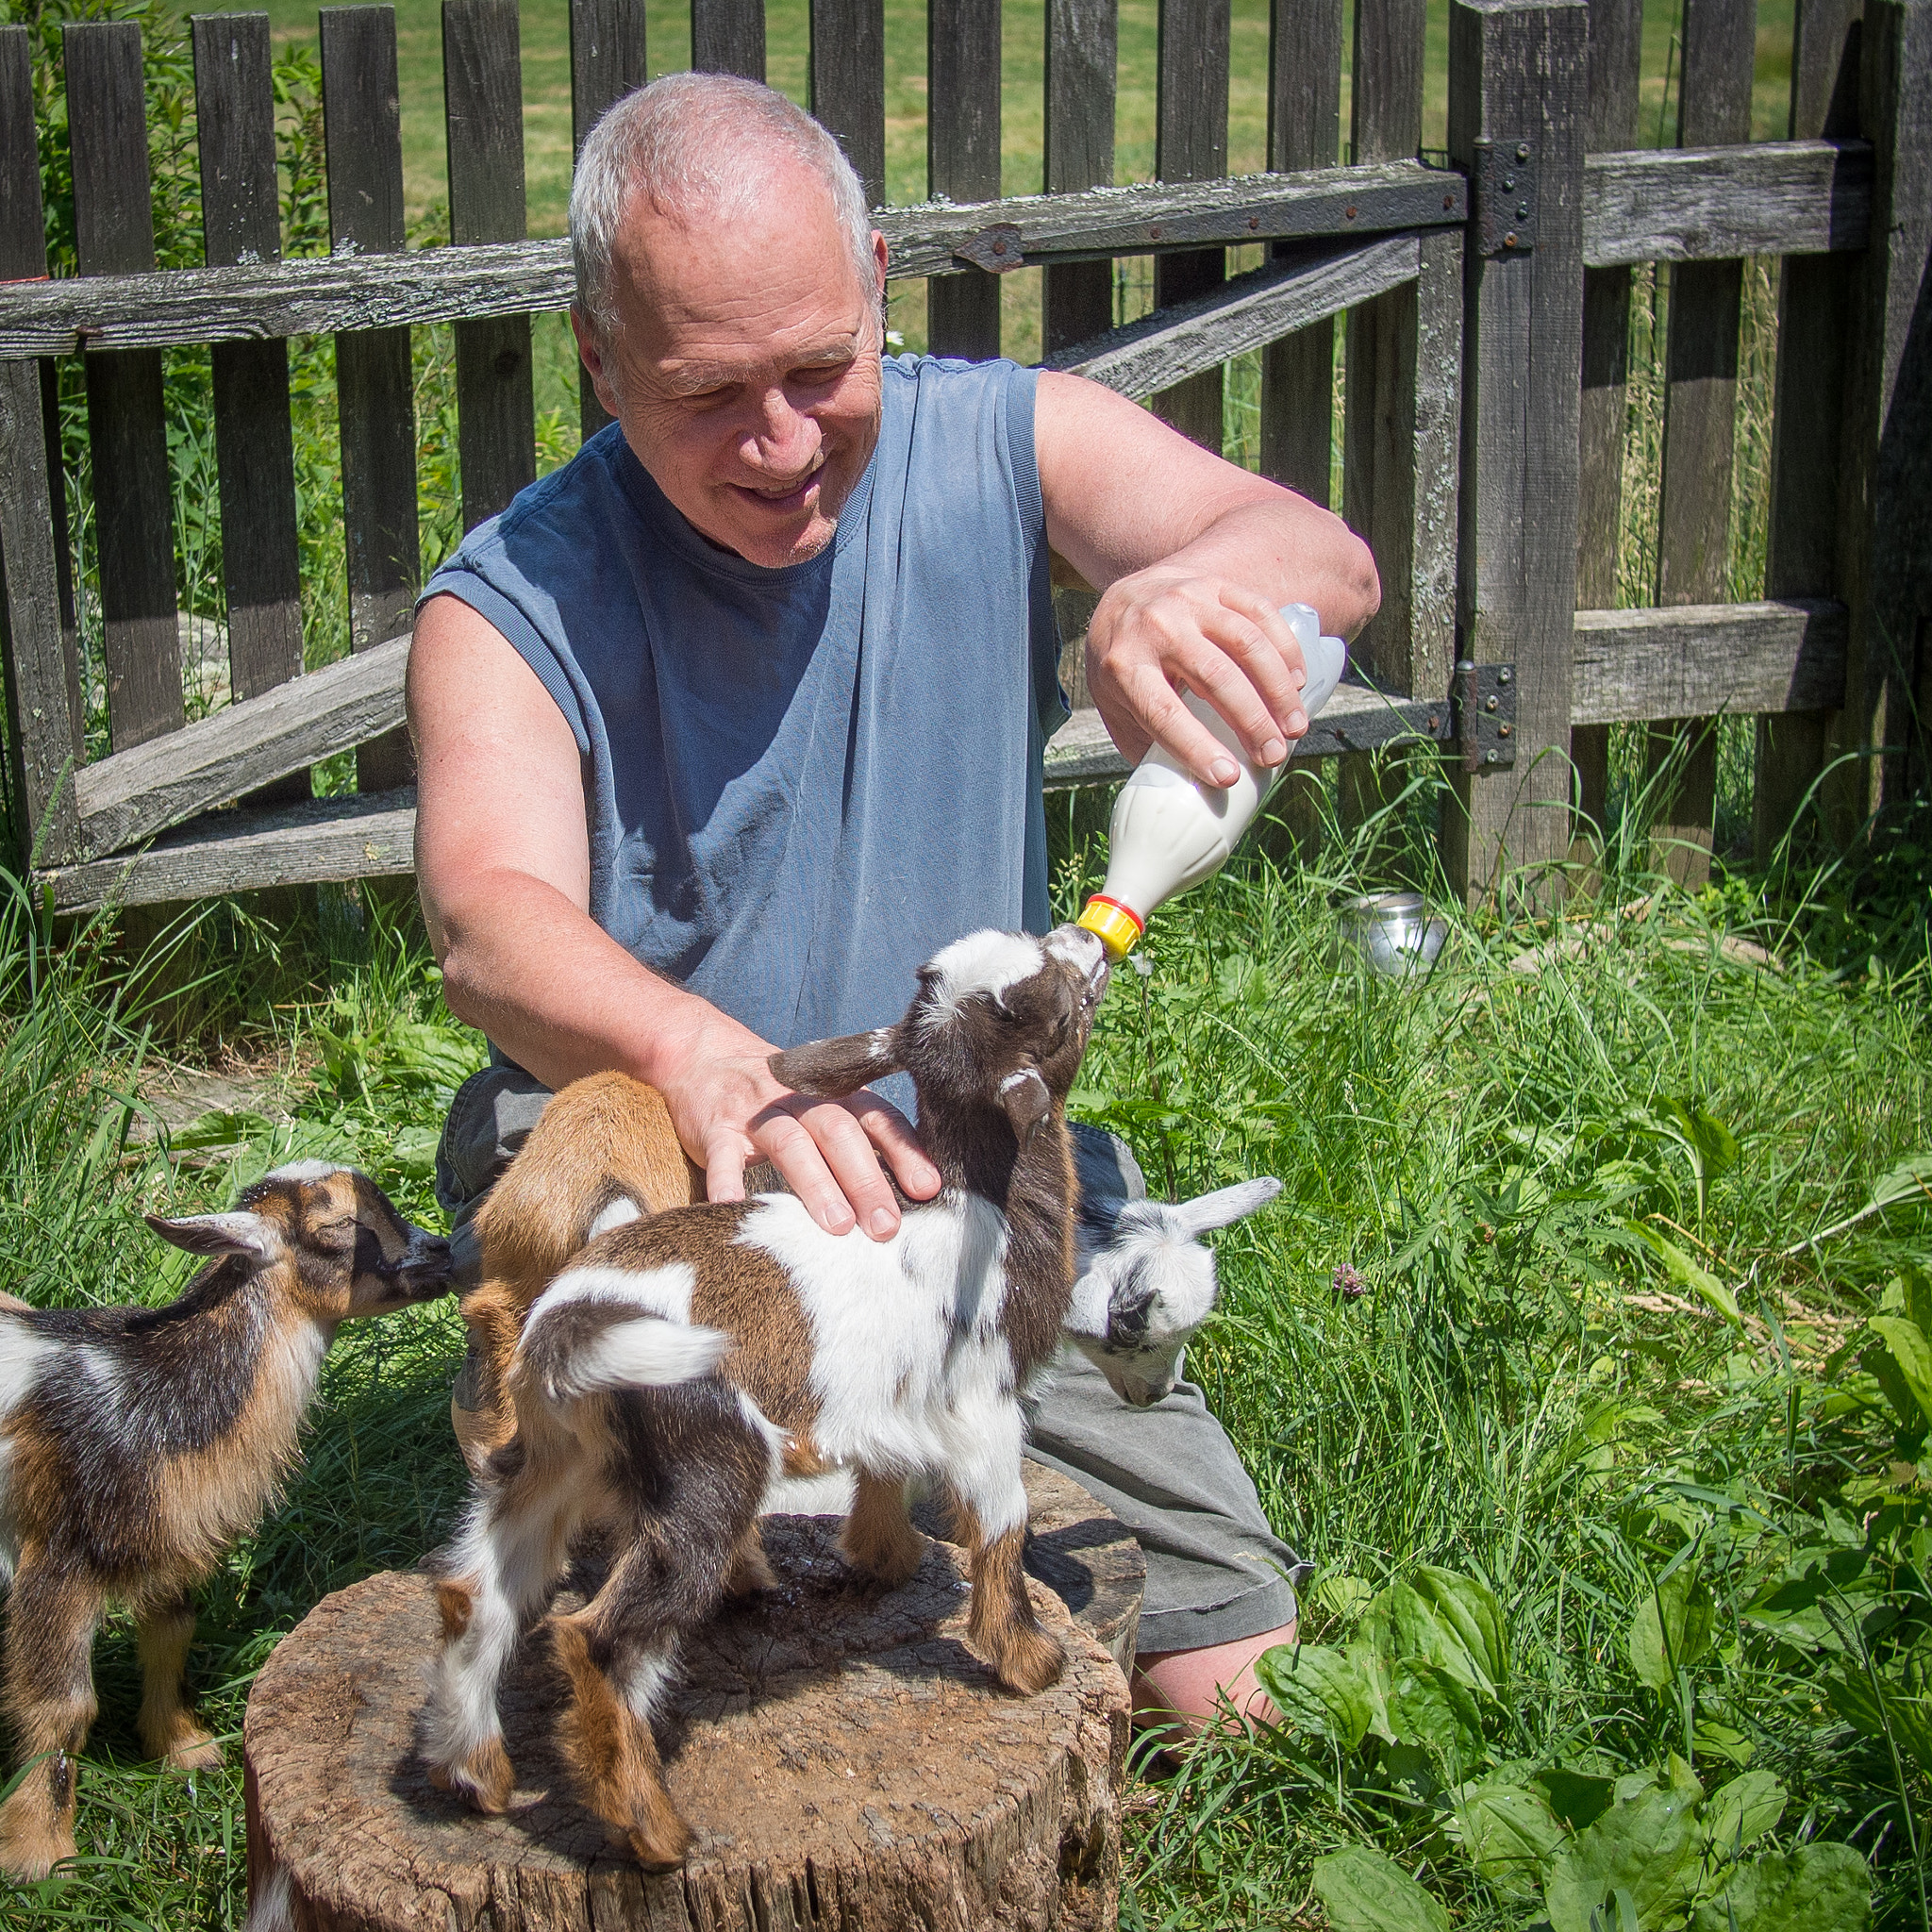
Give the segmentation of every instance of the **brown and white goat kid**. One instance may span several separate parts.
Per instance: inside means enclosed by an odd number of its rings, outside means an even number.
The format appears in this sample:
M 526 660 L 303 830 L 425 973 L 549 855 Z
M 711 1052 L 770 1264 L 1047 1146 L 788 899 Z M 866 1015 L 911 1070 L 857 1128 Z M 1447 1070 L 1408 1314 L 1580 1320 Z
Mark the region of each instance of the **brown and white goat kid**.
M 252 1527 L 290 1464 L 324 1357 L 339 1323 L 441 1296 L 452 1287 L 448 1243 L 407 1223 L 372 1180 L 324 1161 L 286 1165 L 244 1191 L 234 1210 L 173 1220 L 147 1217 L 157 1235 L 210 1261 L 169 1307 L 42 1310 L 0 1296 L 0 1586 L 8 1583 L 4 1701 L 25 1777 L 0 1811 L 0 1871 L 32 1879 L 75 1852 L 75 1760 L 96 1712 L 90 1653 L 106 1600 L 121 1599 L 135 1611 L 144 1687 L 138 1728 L 147 1751 L 177 1770 L 219 1763 L 220 1749 L 195 1724 L 183 1697 L 183 1673 L 194 1622 L 190 1592 L 235 1539 Z
M 442 1561 L 443 1649 L 431 1673 L 424 1739 L 434 1779 L 486 1812 L 507 1806 L 513 1783 L 496 1709 L 496 1685 L 522 1625 L 553 1590 L 577 1531 L 601 1527 L 615 1555 L 608 1581 L 584 1609 L 548 1621 L 571 1690 L 561 1739 L 583 1799 L 650 1869 L 680 1863 L 691 1836 L 665 1790 L 650 1721 L 681 1636 L 709 1616 L 724 1594 L 771 1585 L 756 1523 L 770 1480 L 842 1465 L 857 1477 L 841 1548 L 854 1566 L 890 1586 L 911 1576 L 924 1545 L 907 1516 L 907 1480 L 923 1475 L 941 1487 L 971 1561 L 970 1639 L 1011 1690 L 1035 1693 L 1058 1678 L 1063 1655 L 1032 1614 L 1021 1568 L 1026 1515 L 1022 1394 L 1054 1356 L 1073 1286 L 1076 1191 L 1063 1108 L 1108 975 L 1105 950 L 1090 933 L 1063 927 L 1045 938 L 986 932 L 956 941 L 921 970 L 918 992 L 900 1024 L 774 1055 L 775 1076 L 798 1092 L 836 1097 L 902 1069 L 914 1079 L 923 1143 L 943 1177 L 935 1200 L 904 1204 L 901 1230 L 888 1242 L 826 1233 L 791 1194 L 668 1209 L 598 1233 L 530 1307 L 506 1378 L 517 1433 L 490 1457 L 458 1538 Z M 547 1110 L 519 1160 L 569 1144 L 577 1089 L 567 1089 Z M 580 1141 L 581 1206 L 602 1183 L 604 1152 Z M 607 1103 L 609 1075 L 591 1094 Z

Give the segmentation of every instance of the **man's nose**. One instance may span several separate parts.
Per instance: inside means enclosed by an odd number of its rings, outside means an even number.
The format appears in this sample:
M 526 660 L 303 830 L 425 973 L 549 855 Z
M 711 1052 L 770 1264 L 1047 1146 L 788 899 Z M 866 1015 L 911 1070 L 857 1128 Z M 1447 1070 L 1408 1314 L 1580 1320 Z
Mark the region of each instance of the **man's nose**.
M 817 455 L 822 436 L 816 420 L 797 409 L 783 389 L 774 389 L 761 399 L 758 417 L 745 448 L 746 458 L 761 471 L 780 476 L 797 474 L 808 469 Z

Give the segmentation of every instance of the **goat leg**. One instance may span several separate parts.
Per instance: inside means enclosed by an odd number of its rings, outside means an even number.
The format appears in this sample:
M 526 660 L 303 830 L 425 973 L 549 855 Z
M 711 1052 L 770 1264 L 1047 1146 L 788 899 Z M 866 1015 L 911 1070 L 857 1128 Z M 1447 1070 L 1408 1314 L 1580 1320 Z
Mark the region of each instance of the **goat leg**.
M 18 1757 L 29 1769 L 0 1812 L 0 1868 L 20 1881 L 44 1878 L 57 1863 L 75 1855 L 74 1826 L 77 1757 L 97 1710 L 91 1671 L 91 1650 L 101 1609 L 100 1593 L 86 1582 L 55 1573 L 49 1563 L 27 1557 L 16 1575 L 8 1606 L 4 1697 Z
M 904 1480 L 883 1477 L 862 1469 L 857 1473 L 855 1500 L 839 1541 L 841 1554 L 854 1568 L 891 1589 L 905 1584 L 919 1571 L 928 1541 L 909 1522 Z
M 222 1762 L 222 1751 L 208 1732 L 196 1724 L 184 1696 L 185 1666 L 195 1625 L 194 1610 L 186 1591 L 177 1591 L 136 1606 L 139 1654 L 143 1673 L 143 1693 L 138 1725 L 146 1753 L 172 1770 L 188 1771 L 215 1768 Z
M 956 1536 L 968 1551 L 972 1590 L 968 1634 L 971 1644 L 991 1665 L 1004 1686 L 1022 1694 L 1036 1694 L 1058 1681 L 1065 1665 L 1061 1646 L 1040 1625 L 1027 1593 L 1024 1567 L 1025 1526 L 1024 1518 L 1015 1525 L 989 1537 L 974 1506 L 954 1492 L 951 1507 Z

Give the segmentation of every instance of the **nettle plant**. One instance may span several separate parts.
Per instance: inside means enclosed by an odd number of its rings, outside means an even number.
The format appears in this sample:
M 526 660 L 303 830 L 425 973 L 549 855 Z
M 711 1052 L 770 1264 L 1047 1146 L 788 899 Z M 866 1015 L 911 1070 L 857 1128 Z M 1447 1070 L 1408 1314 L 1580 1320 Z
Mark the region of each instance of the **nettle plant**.
M 1507 1621 L 1494 1592 L 1477 1577 L 1426 1566 L 1361 1603 L 1345 1643 L 1280 1646 L 1262 1657 L 1257 1673 L 1281 1714 L 1286 1732 L 1363 1807 L 1407 1813 L 1410 1842 L 1441 1865 L 1461 1858 L 1524 1924 L 1566 1932 L 1858 1932 L 1870 1923 L 1870 1872 L 1857 1849 L 1840 1842 L 1801 1843 L 1787 1851 L 1757 1849 L 1784 1815 L 1789 1793 L 1770 1773 L 1747 1770 L 1710 1789 L 1675 1752 L 1658 1768 L 1622 1772 L 1595 1752 L 1569 1764 L 1504 1756 L 1510 1681 Z M 1717 1605 L 1690 1543 L 1686 1560 L 1657 1580 L 1633 1612 L 1625 1641 L 1636 1674 L 1666 1701 L 1690 1695 L 1686 1683 L 1717 1648 Z M 1314 1886 L 1335 1932 L 1450 1932 L 1446 1907 L 1385 1853 L 1358 1843 L 1315 1861 Z M 1700 1726 L 1707 1748 L 1724 1737 Z

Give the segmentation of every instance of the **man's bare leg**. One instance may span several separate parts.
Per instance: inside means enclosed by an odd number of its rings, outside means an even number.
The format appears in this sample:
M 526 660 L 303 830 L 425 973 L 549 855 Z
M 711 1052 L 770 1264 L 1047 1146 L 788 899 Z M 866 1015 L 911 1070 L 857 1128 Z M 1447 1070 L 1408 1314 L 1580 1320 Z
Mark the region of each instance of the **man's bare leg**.
M 1266 1633 L 1204 1648 L 1163 1653 L 1142 1653 L 1136 1657 L 1132 1682 L 1135 1724 L 1141 1728 L 1175 1727 L 1190 1735 L 1195 1735 L 1213 1719 L 1223 1694 L 1238 1712 L 1257 1722 L 1274 1722 L 1274 1708 L 1256 1680 L 1253 1664 L 1266 1649 L 1297 1641 L 1298 1625 L 1294 1622 Z

